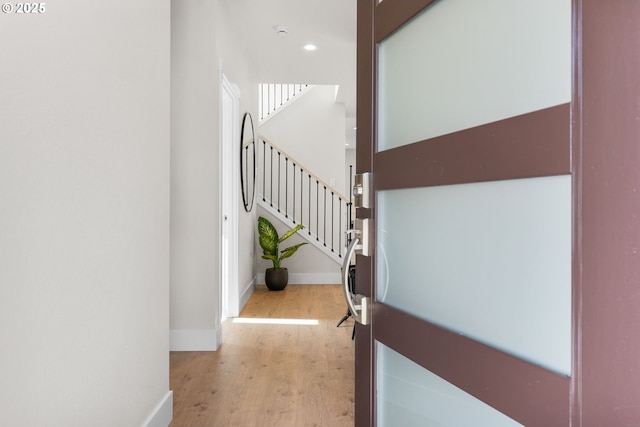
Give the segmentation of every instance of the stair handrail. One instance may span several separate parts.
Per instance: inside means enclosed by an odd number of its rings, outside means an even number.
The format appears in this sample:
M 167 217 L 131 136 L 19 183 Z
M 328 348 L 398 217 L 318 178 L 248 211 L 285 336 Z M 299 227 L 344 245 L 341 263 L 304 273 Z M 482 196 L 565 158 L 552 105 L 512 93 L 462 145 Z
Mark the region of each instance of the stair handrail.
M 303 164 L 297 160 L 279 146 L 270 141 L 270 140 L 262 135 L 258 135 L 258 141 L 262 141 L 276 149 L 283 155 L 291 161 L 299 166 Z M 316 180 L 345 200 L 349 200 L 349 197 L 342 193 L 336 188 L 332 186 L 305 167 L 304 170 Z

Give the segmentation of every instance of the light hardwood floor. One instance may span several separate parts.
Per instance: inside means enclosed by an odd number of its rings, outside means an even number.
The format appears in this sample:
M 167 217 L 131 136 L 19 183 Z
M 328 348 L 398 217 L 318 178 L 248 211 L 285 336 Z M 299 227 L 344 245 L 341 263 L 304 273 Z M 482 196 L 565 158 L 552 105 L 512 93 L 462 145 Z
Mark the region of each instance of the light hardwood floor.
M 223 323 L 223 343 L 217 352 L 172 352 L 170 358 L 170 386 L 174 393 L 174 419 L 170 427 L 214 426 L 247 427 L 294 427 L 305 426 L 352 427 L 354 423 L 354 347 L 351 338 L 353 319 L 349 319 L 338 328 L 336 324 L 347 311 L 340 285 L 289 285 L 284 291 L 270 292 L 263 286 L 258 286 L 238 319 L 289 319 L 318 320 L 318 325 L 248 323 L 236 323 L 230 318 Z

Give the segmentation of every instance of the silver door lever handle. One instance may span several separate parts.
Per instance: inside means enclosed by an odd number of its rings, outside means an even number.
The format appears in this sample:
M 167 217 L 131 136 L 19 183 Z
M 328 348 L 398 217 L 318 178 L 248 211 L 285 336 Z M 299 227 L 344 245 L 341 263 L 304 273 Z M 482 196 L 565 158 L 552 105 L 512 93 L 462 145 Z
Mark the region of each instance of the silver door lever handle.
M 358 294 L 354 295 L 350 291 L 348 282 L 350 262 L 353 255 L 359 242 L 359 238 L 355 238 L 350 244 L 347 251 L 342 269 L 344 295 L 351 313 L 356 321 L 364 325 L 370 324 L 370 307 L 369 298 Z

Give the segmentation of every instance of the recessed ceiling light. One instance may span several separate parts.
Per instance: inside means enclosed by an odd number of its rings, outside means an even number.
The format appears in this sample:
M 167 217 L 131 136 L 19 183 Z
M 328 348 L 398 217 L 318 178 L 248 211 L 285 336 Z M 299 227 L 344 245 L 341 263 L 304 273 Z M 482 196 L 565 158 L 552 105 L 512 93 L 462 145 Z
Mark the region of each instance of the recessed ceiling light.
M 305 50 L 309 51 L 313 51 L 317 50 L 317 46 L 313 44 L 306 44 L 304 47 Z

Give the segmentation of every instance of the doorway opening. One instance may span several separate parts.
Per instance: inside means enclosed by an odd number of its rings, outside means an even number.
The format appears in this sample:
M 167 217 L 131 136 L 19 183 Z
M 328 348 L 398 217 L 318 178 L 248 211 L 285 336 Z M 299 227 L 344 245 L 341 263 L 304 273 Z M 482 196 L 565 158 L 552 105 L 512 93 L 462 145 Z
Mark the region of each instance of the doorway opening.
M 219 181 L 220 203 L 220 236 L 220 264 L 221 307 L 222 319 L 239 316 L 238 256 L 238 172 L 239 152 L 236 148 L 239 143 L 239 105 L 240 93 L 236 86 L 231 83 L 221 69 L 220 74 L 220 170 Z

